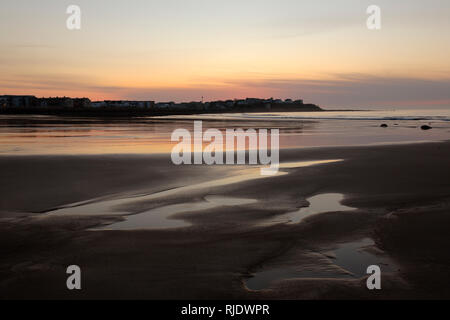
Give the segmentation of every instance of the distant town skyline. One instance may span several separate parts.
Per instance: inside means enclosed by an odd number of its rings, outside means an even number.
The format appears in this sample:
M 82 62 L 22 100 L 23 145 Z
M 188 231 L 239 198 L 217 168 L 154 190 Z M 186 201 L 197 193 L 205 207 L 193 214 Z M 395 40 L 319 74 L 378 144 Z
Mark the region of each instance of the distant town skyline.
M 110 1 L 102 0 L 54 1 L 48 0 L 36 1 L 19 0 L 0 3 L 0 28 L 7 31 L 0 34 L 0 95 L 31 94 L 39 97 L 58 96 L 86 97 L 95 100 L 202 101 L 240 99 L 248 97 L 266 98 L 270 97 L 300 99 L 326 107 L 393 107 L 397 108 L 450 107 L 450 2 L 441 0 L 375 1 L 382 11 L 382 30 L 368 30 L 366 26 L 366 8 L 373 3 L 365 0 L 321 1 L 317 2 L 296 0 L 254 0 L 238 1 L 198 0 Z M 66 27 L 66 8 L 72 4 L 78 5 L 82 11 L 81 30 L 70 31 Z

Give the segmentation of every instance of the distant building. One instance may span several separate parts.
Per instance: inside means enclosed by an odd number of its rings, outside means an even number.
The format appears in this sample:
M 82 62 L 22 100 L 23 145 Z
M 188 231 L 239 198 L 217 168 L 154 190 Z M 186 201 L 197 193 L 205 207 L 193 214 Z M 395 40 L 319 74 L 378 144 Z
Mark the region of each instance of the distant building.
M 243 99 L 210 101 L 205 103 L 196 101 L 179 103 L 171 102 L 138 101 L 118 100 L 109 100 L 92 102 L 87 98 L 52 97 L 46 98 L 37 98 L 31 95 L 2 95 L 0 98 L 0 108 L 52 108 L 56 109 L 65 108 L 94 108 L 117 109 L 121 108 L 144 109 L 149 109 L 169 113 L 185 112 L 200 113 L 206 110 L 210 110 L 214 112 L 237 112 L 241 111 L 258 112 L 267 110 L 278 111 L 311 111 L 322 110 L 318 106 L 311 104 L 304 104 L 302 99 L 295 100 L 289 99 L 284 100 L 271 98 L 269 99 L 249 98 Z
M 158 102 L 160 103 L 156 103 L 155 108 L 158 109 L 167 109 L 172 107 L 176 104 L 173 102 Z
M 263 100 L 262 99 L 254 98 L 246 98 L 246 101 L 248 105 L 254 105 L 261 104 Z
M 48 108 L 73 108 L 74 106 L 74 99 L 67 97 L 51 97 L 47 98 L 41 98 L 37 99 L 37 101 L 36 106 Z
M 117 100 L 106 100 L 104 101 L 97 101 L 92 103 L 92 107 L 103 107 L 122 108 L 152 108 L 156 105 L 154 101 L 139 101 Z
M 91 107 L 91 100 L 87 98 L 77 98 L 73 99 L 73 106 L 76 108 L 86 108 Z
M 137 107 L 142 108 L 146 108 L 151 109 L 149 108 L 154 108 L 155 104 L 155 102 L 153 101 L 140 101 L 138 102 L 137 103 Z
M 235 106 L 235 102 L 232 100 L 227 100 L 226 102 L 225 100 L 225 105 L 229 108 L 233 108 Z
M 96 101 L 91 103 L 91 107 L 96 107 L 94 108 L 101 107 L 106 107 L 107 105 L 105 101 Z
M 9 106 L 9 102 L 7 98 L 3 97 L 0 97 L 0 108 L 7 108 Z
M 36 102 L 37 98 L 35 96 L 29 95 L 2 95 L 4 96 L 0 96 L 1 104 L 1 105 L 5 107 L 22 108 L 20 107 L 27 108 L 32 107 Z
M 106 100 L 103 102 L 105 102 L 107 107 L 130 107 L 130 103 L 128 101 L 116 100 Z

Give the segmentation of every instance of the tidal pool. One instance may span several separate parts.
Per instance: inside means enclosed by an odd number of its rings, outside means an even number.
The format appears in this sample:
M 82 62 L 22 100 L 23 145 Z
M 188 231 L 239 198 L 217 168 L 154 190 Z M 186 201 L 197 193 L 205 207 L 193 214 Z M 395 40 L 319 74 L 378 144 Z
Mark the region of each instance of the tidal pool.
M 93 199 L 86 201 L 71 204 L 47 211 L 46 215 L 50 216 L 57 215 L 88 215 L 92 216 L 101 215 L 127 215 L 135 213 L 120 209 L 128 204 L 153 200 L 184 193 L 233 184 L 256 179 L 264 179 L 276 176 L 284 175 L 289 173 L 280 171 L 275 176 L 266 176 L 260 175 L 260 170 L 256 167 L 250 167 L 239 171 L 239 174 L 228 177 L 212 180 L 191 185 L 188 185 L 149 194 L 124 197 L 111 198 Z M 306 161 L 291 163 L 287 164 L 286 168 L 302 167 L 323 164 L 342 160 L 320 160 L 318 161 Z M 217 202 L 219 198 L 210 197 Z M 284 169 L 284 163 L 279 166 Z
M 287 218 L 291 223 L 299 223 L 307 217 L 317 214 L 328 212 L 350 211 L 356 209 L 341 204 L 341 202 L 344 198 L 344 194 L 332 193 L 327 194 L 322 194 L 311 197 L 307 199 L 310 204 L 309 207 L 305 207 L 293 212 L 291 212 L 283 216 L 283 218 Z
M 249 199 L 219 196 L 211 196 L 205 196 L 205 201 L 175 204 L 161 207 L 153 209 L 133 215 L 129 215 L 125 217 L 126 220 L 96 229 L 94 230 L 127 230 L 150 229 L 160 229 L 186 227 L 190 225 L 189 223 L 181 219 L 178 219 L 171 217 L 177 214 L 192 212 L 197 212 L 223 206 L 240 206 L 259 202 L 255 199 Z
M 181 213 L 201 211 L 221 206 L 239 206 L 256 203 L 256 199 L 246 199 L 216 195 L 206 195 L 203 201 L 174 204 L 147 210 L 135 211 L 126 208 L 140 202 L 144 202 L 158 199 L 170 196 L 182 195 L 193 191 L 206 190 L 216 187 L 233 184 L 256 179 L 268 178 L 272 177 L 260 175 L 260 171 L 258 167 L 251 167 L 238 171 L 242 173 L 232 176 L 185 186 L 148 194 L 123 197 L 96 199 L 72 204 L 51 210 L 45 213 L 45 216 L 68 215 L 86 215 L 90 216 L 107 215 L 117 215 L 125 217 L 125 221 L 106 226 L 94 230 L 124 230 L 147 229 L 176 228 L 190 225 L 181 219 L 175 219 L 171 216 Z M 324 164 L 343 160 L 319 160 L 317 161 L 305 161 L 281 164 L 280 168 L 296 168 Z M 284 175 L 288 174 L 288 172 L 279 171 L 275 176 Z
M 285 280 L 292 279 L 319 278 L 325 279 L 354 278 L 360 278 L 366 276 L 367 268 L 372 265 L 377 265 L 381 268 L 382 272 L 392 272 L 396 271 L 396 266 L 389 258 L 384 255 L 373 253 L 367 249 L 374 248 L 375 244 L 371 238 L 365 238 L 358 241 L 343 243 L 330 252 L 321 252 L 330 259 L 332 263 L 340 268 L 317 268 L 317 271 L 312 271 L 310 265 L 308 271 L 294 266 L 281 267 L 268 270 L 263 270 L 254 274 L 253 276 L 245 281 L 246 287 L 251 290 L 263 290 L 271 287 L 274 283 Z

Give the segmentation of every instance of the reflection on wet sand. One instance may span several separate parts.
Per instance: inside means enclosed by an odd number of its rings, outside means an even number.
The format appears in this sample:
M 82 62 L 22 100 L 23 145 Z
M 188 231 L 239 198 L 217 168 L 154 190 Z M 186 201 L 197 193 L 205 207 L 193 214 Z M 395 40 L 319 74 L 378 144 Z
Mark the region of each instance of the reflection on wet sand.
M 135 215 L 127 216 L 125 221 L 120 222 L 100 228 L 94 230 L 128 230 L 151 229 L 172 228 L 185 227 L 190 225 L 190 224 L 180 219 L 171 218 L 176 214 L 201 211 L 223 206 L 240 206 L 258 202 L 254 199 L 248 199 L 228 197 L 212 196 L 205 197 L 206 201 L 198 202 L 184 203 L 166 206 L 143 212 Z
M 375 244 L 372 239 L 366 238 L 360 240 L 341 244 L 335 249 L 330 252 L 322 253 L 330 259 L 328 263 L 332 264 L 332 268 L 325 267 L 321 269 L 316 267 L 314 271 L 300 266 L 287 266 L 261 271 L 256 273 L 250 278 L 245 281 L 246 287 L 250 290 L 263 290 L 269 288 L 277 282 L 285 280 L 315 278 L 327 279 L 331 278 L 336 279 L 346 279 L 359 278 L 367 276 L 367 268 L 372 265 L 377 265 L 381 268 L 382 272 L 394 272 L 396 268 L 395 264 L 387 257 L 380 253 L 376 254 L 376 250 L 369 250 L 376 248 Z
M 0 116 L 0 154 L 5 155 L 14 154 L 29 155 L 106 154 L 142 154 L 169 153 L 175 144 L 171 142 L 171 132 L 182 127 L 192 132 L 194 120 L 202 119 L 204 129 L 215 128 L 222 130 L 229 128 L 257 128 L 280 129 L 280 148 L 297 148 L 330 146 L 408 143 L 426 141 L 441 141 L 447 139 L 450 124 L 448 112 L 444 110 L 438 110 L 433 117 L 418 117 L 413 113 L 408 116 L 393 116 L 376 114 L 348 112 L 317 113 L 309 114 L 304 112 L 275 114 L 271 113 L 253 114 L 221 114 L 194 116 L 120 118 L 114 119 L 43 116 Z M 421 125 L 429 123 L 433 120 L 433 129 L 426 132 L 419 129 Z M 391 125 L 384 130 L 379 130 L 380 122 L 387 122 Z M 396 122 L 392 126 L 389 119 Z
M 205 197 L 206 202 L 176 204 L 150 210 L 146 212 L 141 211 L 137 212 L 123 208 L 139 202 L 145 202 L 171 196 L 183 195 L 193 191 L 206 190 L 216 187 L 228 185 L 256 179 L 266 179 L 274 176 L 261 176 L 259 167 L 251 167 L 246 169 L 241 170 L 242 174 L 172 189 L 151 194 L 115 199 L 99 199 L 73 204 L 47 212 L 45 216 L 72 215 L 86 215 L 90 216 L 105 215 L 114 215 L 127 216 L 128 223 L 119 223 L 119 227 L 128 228 L 138 227 L 145 225 L 148 229 L 152 225 L 140 219 L 144 216 L 157 216 L 153 222 L 157 228 L 165 227 L 166 228 L 186 226 L 185 222 L 179 222 L 168 218 L 176 213 L 204 210 L 223 205 L 243 205 L 251 203 L 257 200 L 225 197 L 216 195 L 214 196 L 210 195 Z M 303 167 L 336 162 L 342 160 L 320 160 L 316 161 L 309 161 L 281 164 L 280 168 L 288 168 Z M 279 171 L 276 176 L 288 174 L 287 172 Z M 133 217 L 132 214 L 137 215 Z
M 209 189 L 215 187 L 223 186 L 250 180 L 265 178 L 268 176 L 260 176 L 258 167 L 244 170 L 245 174 L 238 175 L 186 186 L 163 191 L 147 195 L 116 199 L 91 201 L 83 203 L 76 203 L 47 213 L 47 215 L 124 215 L 132 213 L 114 209 L 116 208 L 137 202 L 142 202 L 185 193 L 203 189 Z M 279 175 L 287 173 L 279 172 Z
M 288 219 L 290 223 L 300 223 L 304 219 L 313 215 L 321 213 L 329 212 L 348 211 L 355 209 L 341 204 L 341 202 L 344 198 L 344 195 L 335 193 L 331 193 L 329 194 L 322 194 L 318 195 L 308 198 L 308 202 L 310 203 L 309 207 L 302 208 L 296 211 L 287 214 L 282 217 Z
M 339 268 L 326 268 L 320 271 L 316 270 L 312 271 L 304 268 L 293 266 L 287 266 L 261 271 L 256 273 L 246 281 L 247 288 L 251 290 L 262 290 L 268 288 L 274 282 L 290 279 L 303 278 L 343 278 L 362 277 L 366 275 L 367 267 L 371 265 L 380 265 L 383 271 L 389 272 L 393 271 L 393 265 L 387 258 L 371 253 L 365 249 L 376 246 L 372 239 L 366 238 L 361 240 L 353 242 L 343 243 L 329 253 L 322 253 L 332 259 L 332 263 Z M 332 193 L 328 194 L 321 194 L 308 198 L 309 206 L 281 216 L 276 223 L 287 221 L 293 224 L 300 223 L 307 217 L 321 213 L 350 211 L 355 209 L 354 208 L 342 205 L 341 202 L 344 198 L 344 194 Z

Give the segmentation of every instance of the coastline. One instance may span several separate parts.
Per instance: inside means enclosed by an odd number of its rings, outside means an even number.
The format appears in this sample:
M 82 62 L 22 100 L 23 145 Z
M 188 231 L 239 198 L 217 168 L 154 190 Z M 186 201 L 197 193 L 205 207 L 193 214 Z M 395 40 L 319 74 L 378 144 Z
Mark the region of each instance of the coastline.
M 2 186 L 0 240 L 5 244 L 1 250 L 5 261 L 1 265 L 0 299 L 52 298 L 71 299 L 63 285 L 65 277 L 64 265 L 76 264 L 83 266 L 85 283 L 77 298 L 94 299 L 119 298 L 152 299 L 361 299 L 450 298 L 450 293 L 446 287 L 450 273 L 449 255 L 441 249 L 450 245 L 450 216 L 449 171 L 445 169 L 445 161 L 450 155 L 450 141 L 407 145 L 396 145 L 361 147 L 334 147 L 311 149 L 281 150 L 282 162 L 340 159 L 345 161 L 301 168 L 281 169 L 288 174 L 275 177 L 198 190 L 161 199 L 151 205 L 158 206 L 202 200 L 208 195 L 255 199 L 257 203 L 240 206 L 221 206 L 199 212 L 184 212 L 175 217 L 189 222 L 190 226 L 176 229 L 112 231 L 91 231 L 97 226 L 122 221 L 127 218 L 119 215 L 87 216 L 54 216 L 43 218 L 43 211 L 66 204 L 107 196 L 126 196 L 152 193 L 208 180 L 212 176 L 219 178 L 232 175 L 236 168 L 194 166 L 174 167 L 168 158 L 159 155 L 73 156 L 0 156 Z M 333 259 L 327 258 L 327 252 L 334 250 L 336 245 L 364 238 L 372 238 L 376 246 L 370 249 L 393 260 L 398 270 L 383 277 L 383 290 L 376 293 L 367 292 L 363 278 L 320 278 L 282 279 L 259 291 L 247 290 L 245 280 L 259 272 L 294 264 L 299 268 L 310 266 L 325 270 L 333 269 Z M 338 193 L 346 196 L 342 204 L 356 209 L 349 212 L 332 212 L 315 215 L 298 224 L 267 223 L 303 206 L 309 197 L 327 193 Z M 139 206 L 148 207 L 148 203 L 137 203 L 137 212 Z
M 278 107 L 275 109 L 269 109 L 262 107 L 235 107 L 228 109 L 224 109 L 192 110 L 188 109 L 184 110 L 177 109 L 171 110 L 153 109 L 126 107 L 113 107 L 69 108 L 43 108 L 35 107 L 27 108 L 23 107 L 17 108 L 0 108 L 0 115 L 47 115 L 67 117 L 75 116 L 91 118 L 106 118 L 129 117 L 129 118 L 147 116 L 191 115 L 238 113 L 256 113 L 272 111 L 279 112 L 320 112 L 327 111 L 313 104 L 303 104 L 298 107 Z

